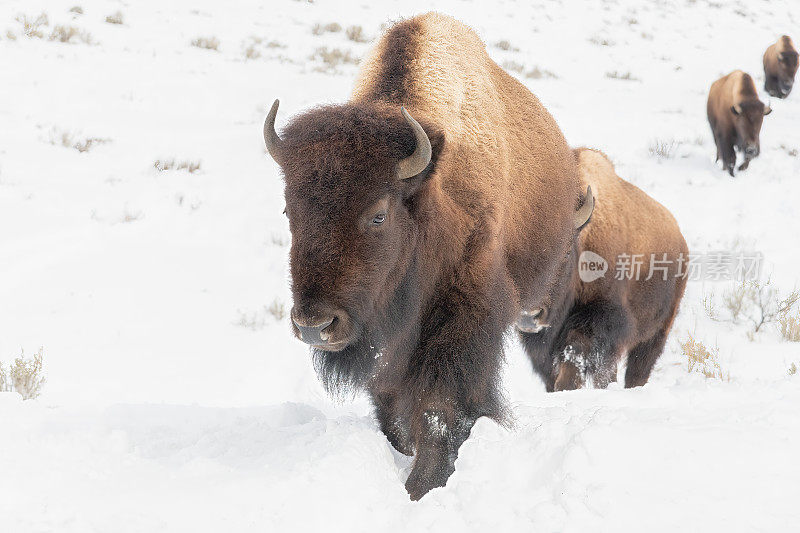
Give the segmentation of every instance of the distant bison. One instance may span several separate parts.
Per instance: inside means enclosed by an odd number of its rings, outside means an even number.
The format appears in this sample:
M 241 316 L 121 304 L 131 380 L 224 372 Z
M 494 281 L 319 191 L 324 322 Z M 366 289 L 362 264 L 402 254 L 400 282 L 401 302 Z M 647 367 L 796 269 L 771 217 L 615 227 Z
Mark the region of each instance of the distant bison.
M 601 152 L 582 148 L 575 151 L 584 185 L 590 185 L 597 203 L 591 221 L 582 232 L 577 246 L 580 255 L 570 261 L 562 290 L 541 310 L 523 315 L 518 325 L 524 346 L 548 391 L 580 388 L 590 377 L 596 387 L 603 388 L 617 379 L 617 362 L 627 353 L 626 388 L 644 385 L 662 351 L 685 289 L 688 249 L 677 223 L 669 211 L 642 191 L 617 175 L 611 162 Z M 615 272 L 615 265 L 625 266 Z
M 760 154 L 760 142 L 759 137 L 764 115 L 771 113 L 771 108 L 760 101 L 752 77 L 740 70 L 736 70 L 714 82 L 711 87 L 707 103 L 707 114 L 717 149 L 717 161 L 722 160 L 725 169 L 733 176 L 736 159 L 735 146 L 743 154 L 744 160 L 738 170 L 745 170 L 752 159 Z
M 771 96 L 782 99 L 787 97 L 791 92 L 798 67 L 798 52 L 789 36 L 784 35 L 775 43 L 768 47 L 763 56 L 763 62 L 765 74 L 765 89 Z
M 317 371 L 330 392 L 362 387 L 370 394 L 381 426 L 392 445 L 404 454 L 417 454 L 406 487 L 413 500 L 444 484 L 454 470 L 457 453 L 479 416 L 504 420 L 504 402 L 498 384 L 504 334 L 523 308 L 541 307 L 559 281 L 566 263 L 572 262 L 578 230 L 590 217 L 592 201 L 582 194 L 577 163 L 556 123 L 534 95 L 490 59 L 476 33 L 454 19 L 438 14 L 426 14 L 398 23 L 388 30 L 364 63 L 350 102 L 316 108 L 294 118 L 279 136 L 274 129 L 278 103 L 274 103 L 263 128 L 268 151 L 284 170 L 286 211 L 292 235 L 290 265 L 294 306 L 290 314 L 295 334 L 311 346 Z

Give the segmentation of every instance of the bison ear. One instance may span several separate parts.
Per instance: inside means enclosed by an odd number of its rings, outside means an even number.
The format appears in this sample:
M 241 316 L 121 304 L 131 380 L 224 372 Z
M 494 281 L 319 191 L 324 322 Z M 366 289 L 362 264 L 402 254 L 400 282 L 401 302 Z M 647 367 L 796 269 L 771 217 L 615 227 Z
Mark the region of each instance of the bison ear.
M 740 115 L 742 110 L 741 109 L 740 105 L 737 104 L 730 107 L 731 111 L 734 115 Z
M 439 130 L 434 130 L 429 127 L 428 136 L 431 146 L 431 159 L 429 163 L 422 172 L 408 178 L 400 180 L 403 188 L 403 194 L 405 198 L 409 198 L 418 192 L 424 183 L 426 183 L 436 170 L 436 165 L 444 147 L 445 141 L 443 133 Z

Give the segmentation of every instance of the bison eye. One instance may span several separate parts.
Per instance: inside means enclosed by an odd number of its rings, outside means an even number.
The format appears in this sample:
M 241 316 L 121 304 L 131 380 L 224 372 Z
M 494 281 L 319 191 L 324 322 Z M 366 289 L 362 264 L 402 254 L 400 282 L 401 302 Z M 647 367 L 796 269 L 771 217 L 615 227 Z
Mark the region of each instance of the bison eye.
M 384 213 L 378 213 L 373 219 L 371 222 L 372 225 L 376 226 L 380 225 L 384 222 L 386 218 L 386 214 Z

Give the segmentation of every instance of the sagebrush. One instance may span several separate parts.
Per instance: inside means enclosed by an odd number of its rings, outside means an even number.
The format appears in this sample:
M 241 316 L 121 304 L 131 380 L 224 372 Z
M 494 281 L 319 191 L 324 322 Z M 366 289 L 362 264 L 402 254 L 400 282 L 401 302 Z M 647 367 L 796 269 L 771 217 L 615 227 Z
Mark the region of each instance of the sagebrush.
M 32 359 L 26 358 L 24 352 L 6 369 L 4 365 L 0 362 L 0 392 L 8 392 L 13 391 L 19 393 L 24 400 L 34 399 L 38 397 L 46 380 L 43 374 L 43 348 L 40 348 Z
M 687 339 L 679 342 L 682 354 L 686 357 L 687 363 L 687 372 L 698 372 L 702 374 L 708 379 L 717 379 L 725 381 L 730 381 L 730 373 L 724 372 L 719 360 L 719 347 L 708 348 L 703 342 L 696 340 L 693 334 L 689 333 Z

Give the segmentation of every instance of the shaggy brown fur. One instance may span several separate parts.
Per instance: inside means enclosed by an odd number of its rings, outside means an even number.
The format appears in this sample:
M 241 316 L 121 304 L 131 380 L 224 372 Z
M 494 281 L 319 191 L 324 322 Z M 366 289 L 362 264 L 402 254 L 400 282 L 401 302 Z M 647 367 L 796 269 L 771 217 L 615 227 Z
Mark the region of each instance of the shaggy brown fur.
M 538 374 L 542 377 L 549 391 L 579 388 L 590 376 L 598 388 L 616 380 L 617 364 L 623 354 L 628 353 L 625 387 L 645 385 L 653 366 L 662 351 L 685 288 L 685 262 L 688 258 L 688 249 L 677 223 L 669 211 L 642 191 L 617 175 L 611 162 L 599 151 L 581 148 L 575 151 L 584 184 L 590 184 L 597 203 L 591 221 L 580 235 L 581 263 L 576 257 L 571 263 L 570 282 L 561 296 L 550 303 L 542 320 L 546 327 L 535 333 L 521 333 L 523 342 Z M 583 251 L 598 254 L 608 262 L 608 270 L 598 280 L 583 282 L 578 270 L 586 267 Z M 621 254 L 641 259 L 640 276 L 631 268 L 629 276 L 618 275 L 615 267 Z
M 292 234 L 291 269 L 294 304 L 292 317 L 296 324 L 325 324 L 326 342 L 313 348 L 317 370 L 330 391 L 364 388 L 371 394 L 383 432 L 399 451 L 417 456 L 405 486 L 414 500 L 446 482 L 453 470 L 458 450 L 478 416 L 504 420 L 504 406 L 498 383 L 504 334 L 521 309 L 540 307 L 560 290 L 559 283 L 576 247 L 575 211 L 583 202 L 576 160 L 554 120 L 534 95 L 490 59 L 483 44 L 473 31 L 452 18 L 431 12 L 392 26 L 366 60 L 349 103 L 314 109 L 290 121 L 275 156 L 285 172 L 287 213 Z M 399 113 L 402 104 L 421 124 L 431 141 L 434 157 L 425 172 L 406 180 L 395 179 L 395 164 L 415 151 L 413 131 Z
M 736 159 L 735 146 L 743 154 L 744 160 L 738 170 L 745 170 L 752 159 L 760 154 L 760 143 L 759 136 L 764 116 L 772 111 L 760 101 L 752 77 L 740 70 L 736 70 L 714 82 L 710 89 L 707 105 L 707 115 L 717 148 L 717 161 L 722 160 L 725 169 L 733 176 Z
M 798 67 L 798 52 L 789 36 L 783 35 L 777 42 L 768 47 L 763 56 L 763 62 L 765 74 L 765 89 L 769 95 L 782 99 L 787 97 L 791 92 Z

